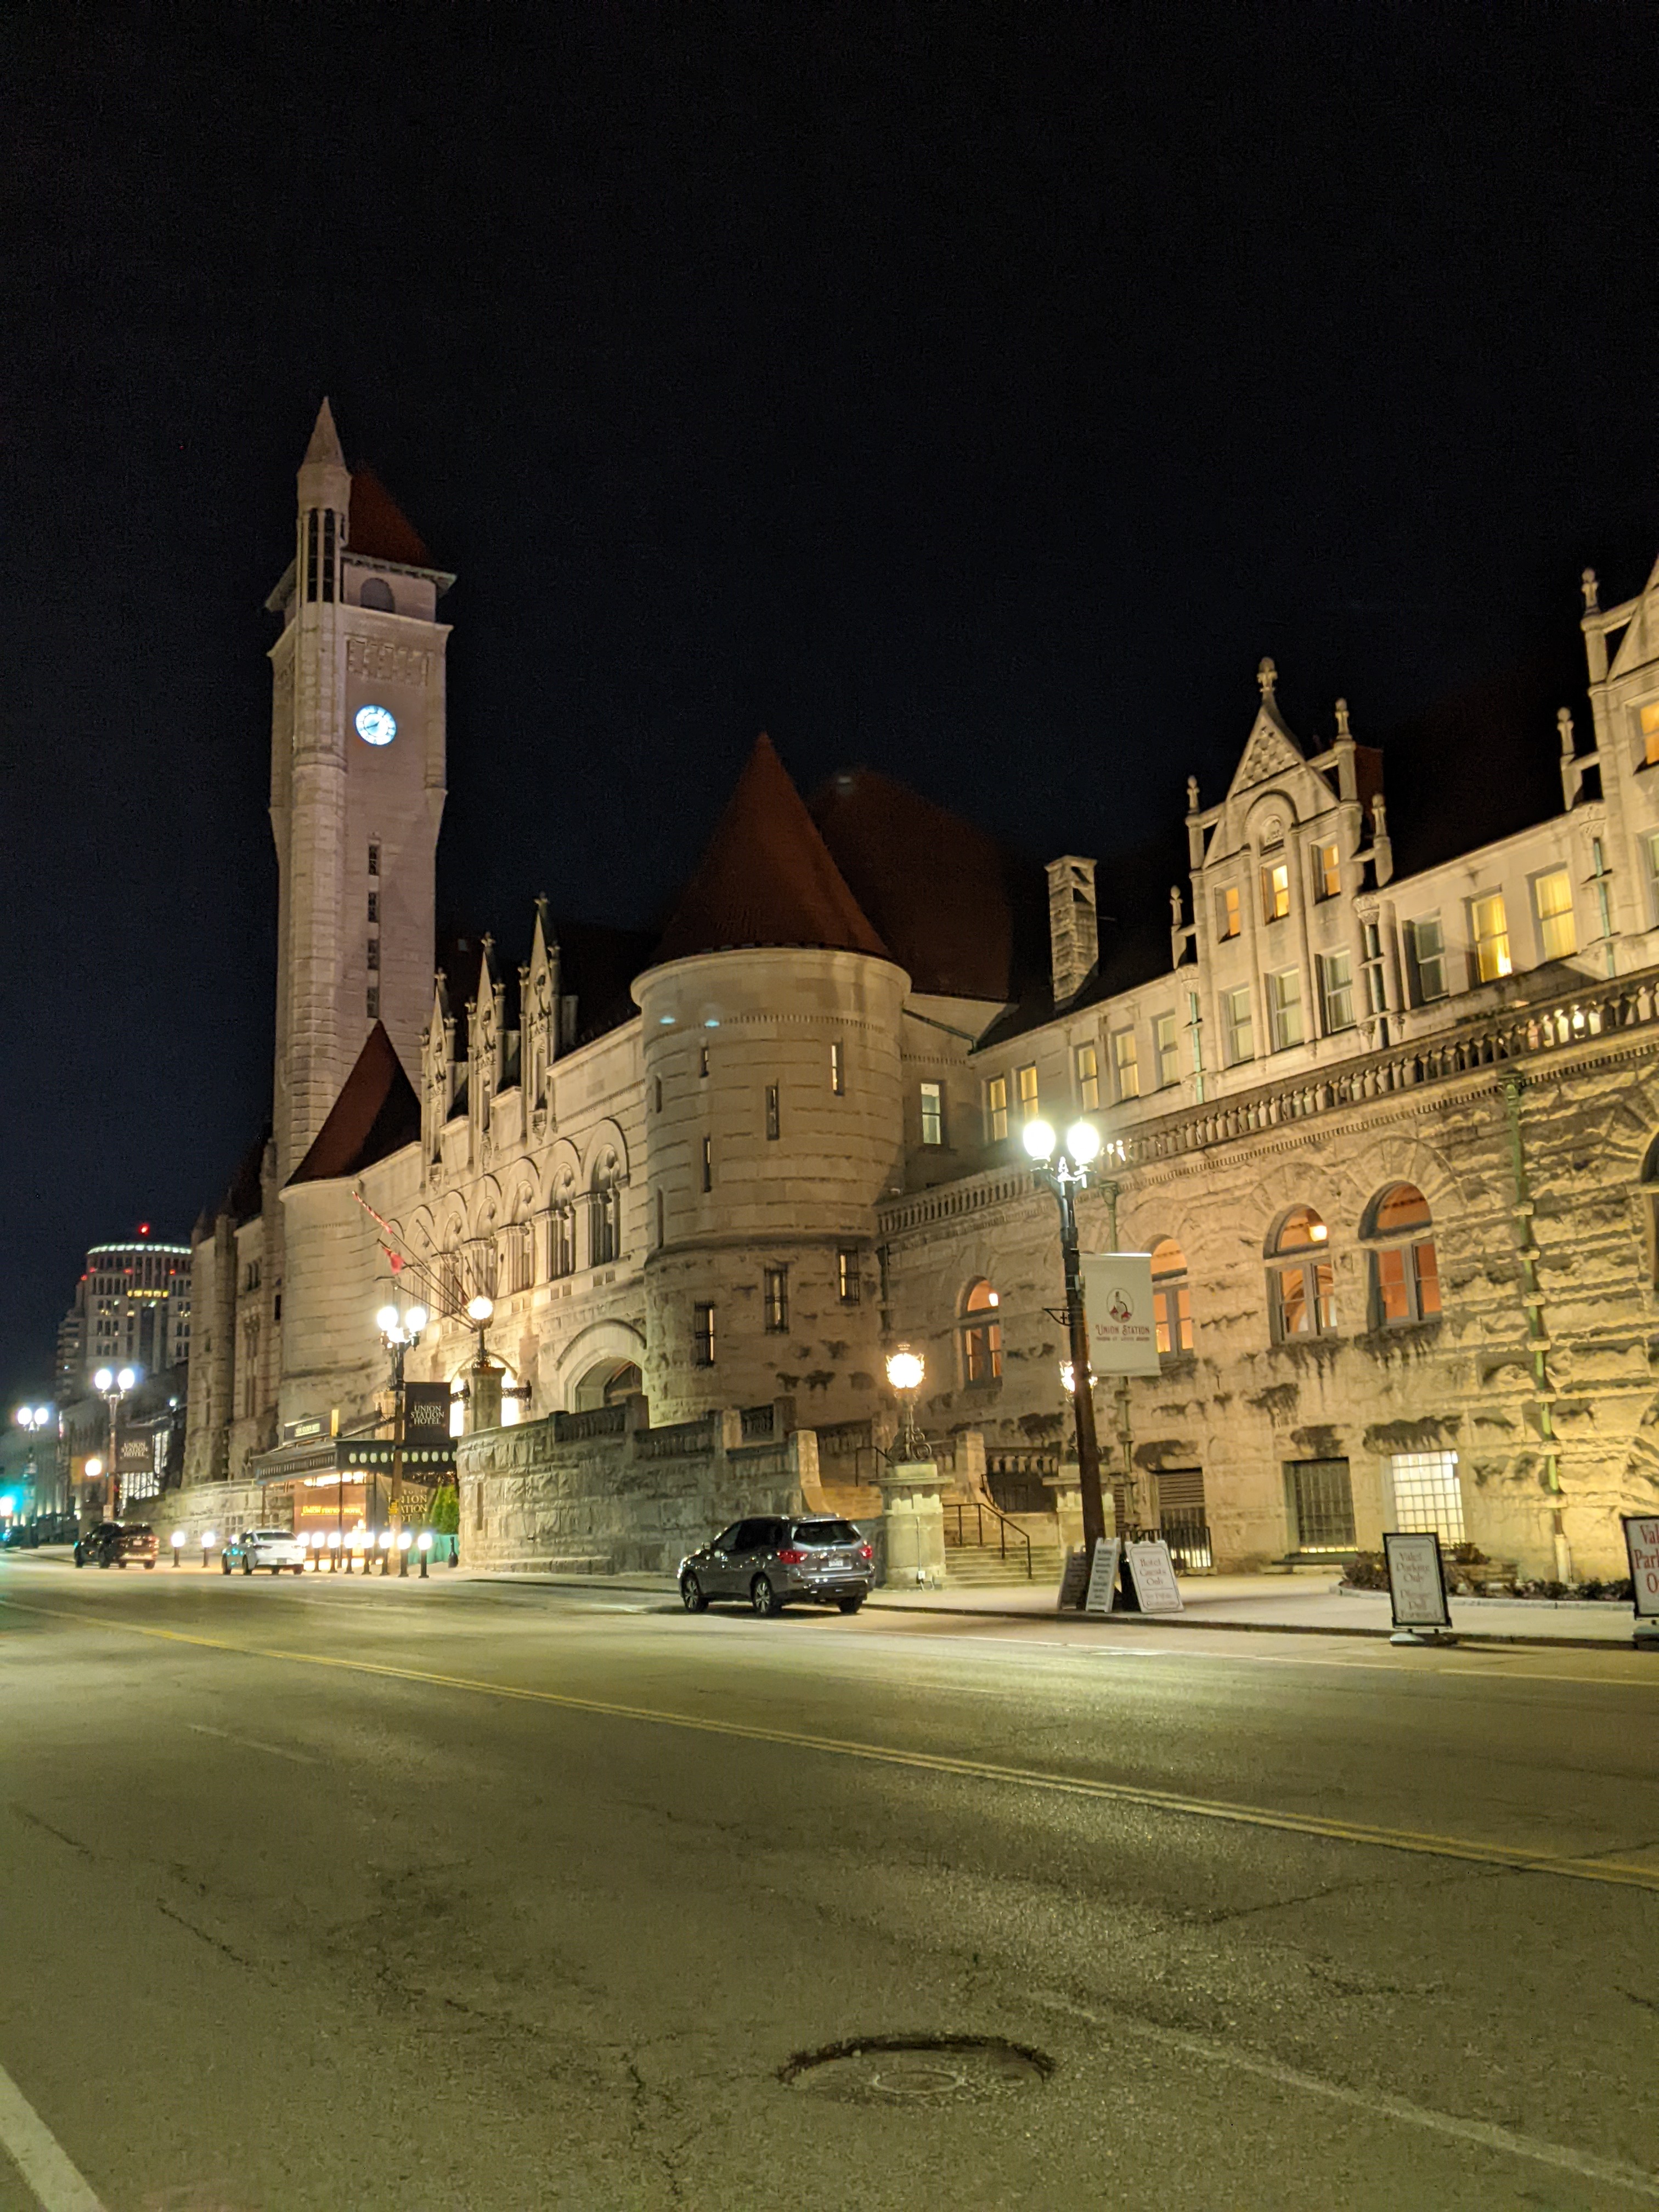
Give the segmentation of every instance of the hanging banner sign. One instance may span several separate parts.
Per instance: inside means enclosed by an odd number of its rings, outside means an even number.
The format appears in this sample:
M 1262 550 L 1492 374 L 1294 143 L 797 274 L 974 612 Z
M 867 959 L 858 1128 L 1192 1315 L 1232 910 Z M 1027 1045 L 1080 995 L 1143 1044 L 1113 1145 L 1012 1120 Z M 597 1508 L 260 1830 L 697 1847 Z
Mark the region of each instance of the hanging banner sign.
M 1095 1376 L 1158 1374 L 1159 1368 L 1150 1255 L 1135 1254 L 1084 1254 L 1081 1261 L 1091 1367 Z
M 1659 1621 L 1659 1516 L 1622 1516 L 1622 1521 L 1633 1589 L 1634 1609 L 1638 1622 Z
M 404 1434 L 410 1438 L 448 1438 L 450 1430 L 451 1388 L 447 1382 L 410 1382 L 404 1384 Z
M 1438 1535 L 1435 1532 L 1384 1534 L 1383 1540 L 1395 1628 L 1446 1628 L 1450 1625 Z

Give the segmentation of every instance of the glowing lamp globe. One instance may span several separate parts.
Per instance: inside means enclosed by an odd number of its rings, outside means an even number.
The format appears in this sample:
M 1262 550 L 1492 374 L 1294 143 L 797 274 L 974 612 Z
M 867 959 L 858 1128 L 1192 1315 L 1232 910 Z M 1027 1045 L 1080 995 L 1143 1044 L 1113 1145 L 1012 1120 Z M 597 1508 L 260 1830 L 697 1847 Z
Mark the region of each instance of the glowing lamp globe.
M 1066 1133 L 1066 1150 L 1074 1164 L 1080 1166 L 1087 1165 L 1097 1157 L 1100 1148 L 1100 1139 L 1097 1132 L 1091 1123 L 1079 1120 Z
M 920 1387 L 924 1376 L 924 1363 L 919 1356 L 910 1352 L 902 1351 L 890 1355 L 886 1363 L 886 1370 L 890 1383 L 895 1390 L 902 1391 L 913 1390 Z
M 1045 1162 L 1052 1158 L 1055 1147 L 1055 1133 L 1051 1125 L 1041 1119 L 1034 1119 L 1025 1124 L 1022 1134 L 1023 1147 L 1034 1161 Z

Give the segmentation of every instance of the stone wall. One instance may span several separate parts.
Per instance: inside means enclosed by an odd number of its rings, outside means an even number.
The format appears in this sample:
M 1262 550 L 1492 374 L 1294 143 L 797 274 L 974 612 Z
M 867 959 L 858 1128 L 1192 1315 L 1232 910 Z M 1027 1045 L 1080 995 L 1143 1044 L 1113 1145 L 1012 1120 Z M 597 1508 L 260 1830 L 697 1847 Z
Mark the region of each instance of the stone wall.
M 246 1528 L 289 1525 L 292 1504 L 285 1487 L 244 1482 L 210 1482 L 185 1486 L 143 1502 L 142 1510 L 155 1529 L 164 1558 L 172 1551 L 171 1537 L 175 1528 L 185 1531 L 185 1558 L 198 1555 L 202 1533 L 211 1530 L 218 1540 Z
M 744 1437 L 744 1417 L 733 1410 L 661 1429 L 642 1424 L 643 1400 L 626 1407 L 550 1418 L 466 1437 L 459 1447 L 462 1556 L 467 1566 L 507 1571 L 549 1571 L 672 1572 L 683 1557 L 741 1514 L 822 1510 L 815 1438 L 810 1431 Z

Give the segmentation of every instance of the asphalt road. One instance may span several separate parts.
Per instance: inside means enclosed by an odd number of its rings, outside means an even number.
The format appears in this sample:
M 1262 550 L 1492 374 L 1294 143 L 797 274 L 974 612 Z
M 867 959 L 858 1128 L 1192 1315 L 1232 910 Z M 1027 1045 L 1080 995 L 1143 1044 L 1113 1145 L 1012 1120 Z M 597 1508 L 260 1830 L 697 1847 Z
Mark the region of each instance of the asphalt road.
M 1659 2203 L 1659 1656 L 1581 1651 L 1403 1652 L 1368 1642 L 887 1615 L 685 1618 L 643 1595 L 587 1596 L 481 1583 L 74 1572 L 24 1557 L 0 1568 L 0 2212 L 518 2212 L 530 2207 L 1236 2208 L 1478 2212 Z M 1015 2051 L 881 2052 L 880 2038 L 1000 2039 Z M 791 2058 L 837 2045 L 860 2055 L 781 2080 Z

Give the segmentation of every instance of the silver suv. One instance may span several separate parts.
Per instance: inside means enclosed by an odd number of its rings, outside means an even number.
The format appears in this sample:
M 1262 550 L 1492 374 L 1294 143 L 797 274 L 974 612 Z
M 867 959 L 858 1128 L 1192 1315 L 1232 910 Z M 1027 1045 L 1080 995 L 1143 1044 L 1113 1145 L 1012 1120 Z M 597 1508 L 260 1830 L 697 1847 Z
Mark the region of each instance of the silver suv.
M 857 1613 L 873 1585 L 875 1572 L 872 1548 L 853 1523 L 841 1518 L 759 1516 L 737 1521 L 680 1564 L 678 1585 L 686 1611 L 701 1613 L 714 1598 L 744 1599 L 757 1614 L 775 1615 L 793 1598 L 836 1604 L 843 1613 Z

